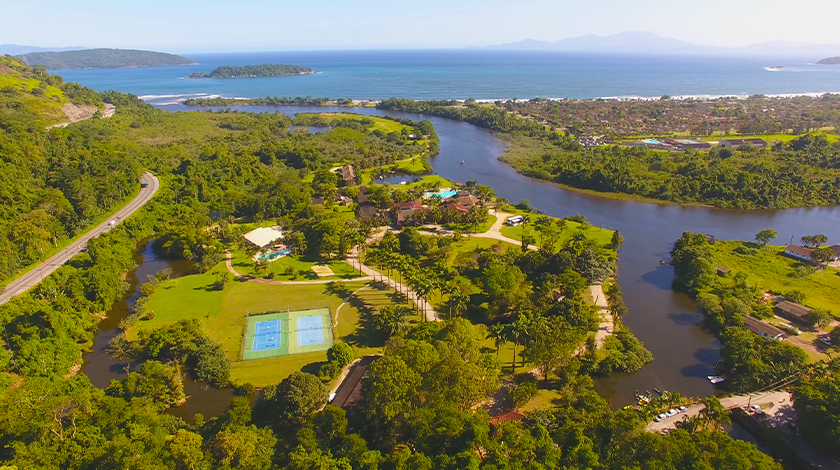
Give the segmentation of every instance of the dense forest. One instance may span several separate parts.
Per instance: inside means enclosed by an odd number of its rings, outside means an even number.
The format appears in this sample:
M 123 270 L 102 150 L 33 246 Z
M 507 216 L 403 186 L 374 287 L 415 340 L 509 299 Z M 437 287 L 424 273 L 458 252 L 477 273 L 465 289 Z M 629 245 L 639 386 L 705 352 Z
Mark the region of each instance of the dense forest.
M 234 66 L 221 66 L 214 69 L 208 73 L 194 73 L 189 75 L 188 78 L 233 78 L 256 77 L 266 77 L 296 75 L 311 74 L 315 73 L 312 69 L 300 66 L 284 64 L 262 64 L 260 65 Z
M 593 389 L 591 378 L 577 373 L 585 363 L 563 354 L 559 363 L 539 351 L 567 351 L 567 337 L 589 328 L 592 318 L 570 290 L 568 306 L 549 302 L 505 288 L 513 283 L 541 292 L 542 281 L 562 278 L 567 287 L 610 276 L 613 265 L 582 238 L 569 247 L 550 248 L 550 235 L 543 241 L 545 252 L 522 253 L 492 250 L 464 265 L 464 270 L 485 272 L 484 289 L 491 304 L 517 303 L 522 318 L 538 314 L 548 329 L 537 327 L 525 348 L 553 375 L 561 392 L 550 408 L 528 413 L 521 422 L 494 421 L 473 406 L 498 387 L 499 370 L 493 354 L 480 349 L 467 319 L 455 318 L 442 324 L 425 323 L 390 339 L 383 358 L 372 365 L 361 405 L 348 412 L 327 405 L 327 389 L 318 377 L 298 371 L 253 398 L 254 389 L 236 383 L 239 394 L 220 417 L 196 416 L 189 422 L 164 412 L 185 398 L 182 371 L 207 384 L 224 385 L 228 368 L 219 348 L 192 322 L 179 322 L 111 347 L 143 364 L 103 390 L 95 388 L 77 368 L 94 335 L 100 317 L 126 290 L 121 276 L 133 265 L 132 248 L 153 235 L 174 241 L 163 248 L 200 265 L 214 264 L 214 244 L 207 228 L 229 216 L 255 219 L 282 218 L 302 229 L 311 242 L 332 222 L 309 224 L 302 220 L 324 221 L 328 216 L 310 202 L 320 180 L 305 182 L 303 177 L 341 162 L 384 152 L 416 152 L 412 145 L 391 142 L 368 131 L 342 127 L 320 134 L 293 132 L 286 116 L 228 112 L 171 114 L 158 110 L 129 95 L 111 92 L 96 95 L 119 110 L 110 120 L 85 120 L 53 135 L 26 105 L 4 107 L 0 136 L 4 155 L 25 155 L 44 148 L 71 149 L 78 174 L 102 164 L 117 181 L 125 170 L 133 179 L 140 167 L 156 172 L 163 186 L 151 202 L 111 231 L 90 242 L 87 252 L 75 257 L 31 291 L 0 307 L 0 463 L 18 469 L 367 469 L 590 469 L 675 468 L 780 469 L 780 465 L 748 443 L 735 440 L 717 429 L 728 419 L 714 399 L 708 400 L 708 411 L 689 426 L 666 436 L 643 432 L 645 422 L 635 411 L 612 411 Z M 440 246 L 411 231 L 376 248 L 384 253 L 397 251 L 419 269 L 430 269 Z M 15 193 L 35 206 L 45 184 L 19 187 Z M 7 59 L 14 73 L 46 80 L 38 71 Z M 12 219 L 33 207 L 22 204 L 2 217 Z M 43 181 L 50 183 L 62 172 L 45 168 Z M 140 290 L 148 293 L 166 273 L 160 273 Z
M 761 150 L 751 148 L 715 149 L 710 152 L 666 152 L 637 147 L 614 146 L 587 148 L 533 120 L 525 119 L 497 107 L 450 101 L 417 101 L 390 99 L 379 104 L 380 108 L 430 114 L 468 122 L 497 131 L 497 136 L 509 142 L 508 152 L 500 158 L 525 175 L 562 184 L 574 188 L 686 204 L 707 204 L 719 207 L 750 209 L 830 205 L 840 203 L 840 143 L 831 143 L 822 135 L 806 135 L 790 142 Z
M 48 52 L 38 52 L 28 53 L 19 57 L 25 60 L 30 65 L 41 65 L 48 69 L 78 69 L 101 68 L 152 67 L 166 66 L 189 65 L 196 64 L 190 59 L 172 54 L 150 51 L 100 48 L 74 51 Z

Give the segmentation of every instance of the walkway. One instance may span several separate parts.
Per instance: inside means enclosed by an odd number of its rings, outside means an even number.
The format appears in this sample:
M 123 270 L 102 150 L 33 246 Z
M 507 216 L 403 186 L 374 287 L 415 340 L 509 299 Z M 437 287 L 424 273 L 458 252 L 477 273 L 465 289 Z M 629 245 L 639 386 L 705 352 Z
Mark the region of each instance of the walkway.
M 153 197 L 160 187 L 159 181 L 152 173 L 145 172 L 141 178 L 149 183 L 147 187 L 141 188 L 139 193 L 126 205 L 115 213 L 104 222 L 95 227 L 74 241 L 68 246 L 19 277 L 7 285 L 0 295 L 0 305 L 8 302 L 11 298 L 27 291 L 35 286 L 74 256 L 84 251 L 88 241 L 110 230 L 113 226 L 111 222 L 115 223 L 127 218 L 143 206 Z
M 425 315 L 426 321 L 433 322 L 438 322 L 442 321 L 439 314 L 426 300 L 421 297 L 410 288 L 371 268 L 366 265 L 362 264 L 361 271 L 372 279 L 376 279 L 380 277 L 382 282 L 400 292 L 417 305 L 421 306 Z M 356 258 L 358 250 L 354 249 L 350 254 L 345 261 L 352 266 L 358 267 L 359 263 Z
M 259 278 L 243 274 L 237 271 L 232 265 L 232 254 L 227 249 L 225 252 L 225 263 L 228 271 L 235 277 L 239 279 L 243 279 L 247 282 L 251 282 L 269 285 L 307 285 L 328 284 L 341 281 L 368 281 L 373 280 L 373 276 L 365 276 L 345 279 L 315 280 L 293 281 L 287 281 L 271 279 Z
M 603 347 L 608 336 L 613 334 L 615 329 L 613 317 L 609 309 L 606 295 L 601 284 L 589 285 L 591 296 L 597 307 L 599 307 L 599 313 L 601 320 L 596 336 L 596 342 L 598 350 Z

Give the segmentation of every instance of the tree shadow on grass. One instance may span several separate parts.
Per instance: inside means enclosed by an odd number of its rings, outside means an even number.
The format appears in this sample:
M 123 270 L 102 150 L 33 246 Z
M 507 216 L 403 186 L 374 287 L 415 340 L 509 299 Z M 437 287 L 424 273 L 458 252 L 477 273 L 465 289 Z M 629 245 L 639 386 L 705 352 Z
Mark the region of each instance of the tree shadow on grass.
M 301 369 L 302 372 L 311 374 L 316 376 L 319 376 L 320 367 L 328 363 L 325 361 L 319 361 L 308 364 L 304 365 Z
M 376 329 L 374 325 L 376 312 L 374 308 L 363 300 L 353 295 L 348 301 L 348 304 L 359 312 L 359 324 L 357 330 L 342 339 L 347 343 L 357 347 L 383 347 L 386 341 L 386 337 L 384 333 Z

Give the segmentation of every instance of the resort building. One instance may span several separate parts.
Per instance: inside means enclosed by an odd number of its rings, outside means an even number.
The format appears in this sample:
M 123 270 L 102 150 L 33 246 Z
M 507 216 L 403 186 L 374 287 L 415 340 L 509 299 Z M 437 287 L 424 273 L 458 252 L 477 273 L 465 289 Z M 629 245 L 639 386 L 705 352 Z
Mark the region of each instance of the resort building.
M 808 321 L 804 318 L 811 312 L 811 309 L 805 306 L 785 300 L 780 302 L 774 306 L 774 313 L 777 315 L 787 319 L 801 324 L 808 325 Z
M 356 180 L 356 174 L 354 169 L 352 165 L 348 164 L 341 168 L 341 177 L 343 181 L 349 184 L 354 184 Z
M 465 214 L 469 212 L 468 208 L 461 204 L 456 202 L 450 202 L 440 206 L 443 211 L 450 210 L 456 212 Z
M 763 148 L 767 147 L 768 143 L 762 139 L 758 138 L 749 138 L 745 139 L 730 139 L 720 140 L 719 143 L 720 148 L 735 148 L 739 147 L 743 145 L 747 145 L 751 146 L 755 148 Z
M 394 204 L 394 210 L 396 214 L 396 221 L 398 226 L 403 226 L 413 214 L 428 210 L 428 206 L 424 205 L 419 201 L 411 201 L 407 202 Z
M 247 242 L 252 245 L 262 249 L 270 246 L 279 240 L 280 240 L 284 237 L 282 230 L 278 227 L 261 227 L 244 234 L 244 237 Z
M 768 339 L 782 341 L 787 337 L 784 331 L 776 327 L 751 316 L 746 316 L 744 319 L 744 327 L 765 339 Z
M 811 249 L 803 246 L 790 244 L 784 249 L 784 254 L 793 258 L 798 259 L 804 261 L 811 262 L 814 260 L 811 256 Z

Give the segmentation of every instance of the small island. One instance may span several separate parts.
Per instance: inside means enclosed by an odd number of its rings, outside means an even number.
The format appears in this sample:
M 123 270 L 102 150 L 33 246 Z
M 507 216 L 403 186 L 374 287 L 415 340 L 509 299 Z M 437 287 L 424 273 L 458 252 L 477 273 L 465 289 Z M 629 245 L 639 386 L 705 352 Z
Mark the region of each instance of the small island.
M 261 65 L 233 66 L 221 66 L 216 68 L 209 73 L 195 73 L 191 74 L 186 78 L 239 78 L 268 77 L 311 74 L 318 73 L 309 68 L 295 65 L 283 64 L 263 64 Z
M 832 57 L 823 59 L 817 62 L 817 65 L 840 65 L 840 56 L 836 56 L 838 57 Z

